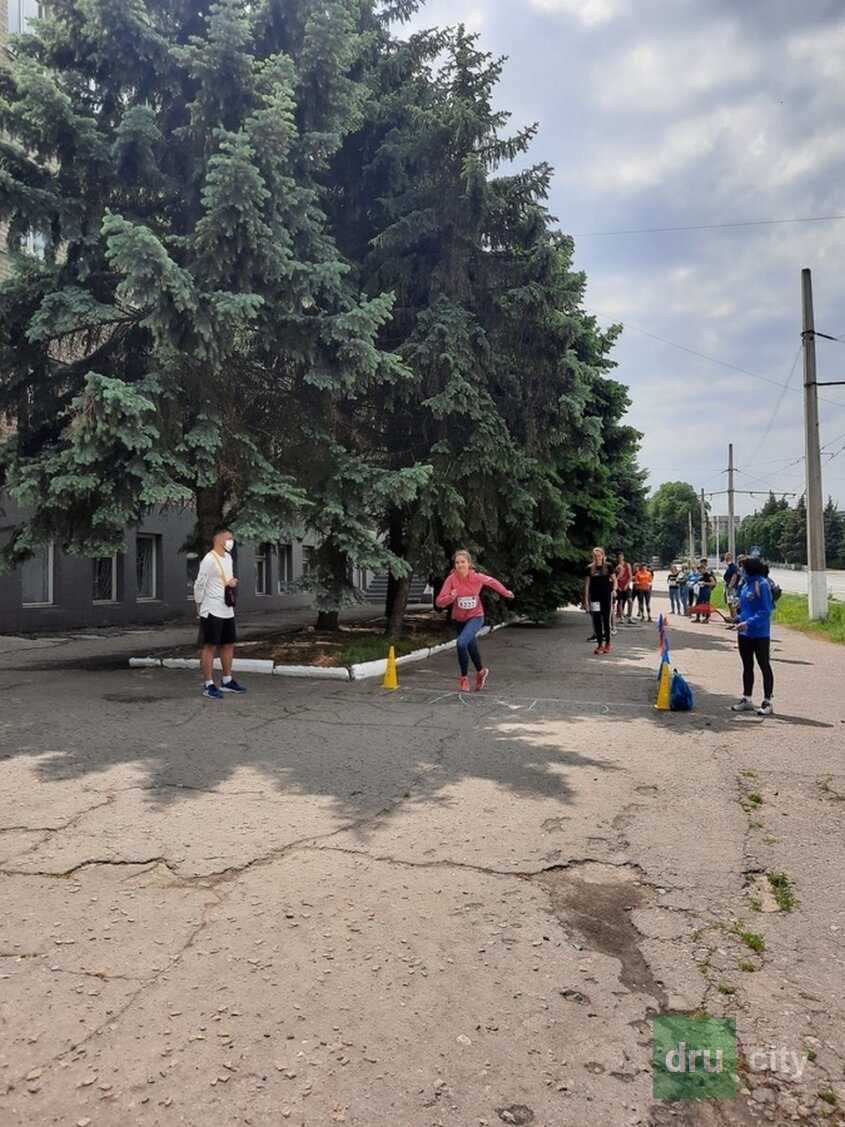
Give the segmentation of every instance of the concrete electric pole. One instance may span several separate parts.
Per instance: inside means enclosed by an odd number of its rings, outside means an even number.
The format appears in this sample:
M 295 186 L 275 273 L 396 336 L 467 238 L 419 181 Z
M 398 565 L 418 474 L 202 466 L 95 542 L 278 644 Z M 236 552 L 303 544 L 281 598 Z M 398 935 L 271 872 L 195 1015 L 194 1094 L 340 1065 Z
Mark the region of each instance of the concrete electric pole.
M 735 525 L 734 480 L 734 467 L 733 444 L 729 444 L 728 464 L 728 550 L 734 559 L 736 558 Z
M 702 488 L 700 492 L 700 528 L 702 552 L 701 551 L 702 558 L 709 558 L 707 535 L 706 512 L 704 489 Z
M 819 433 L 814 321 L 811 270 L 804 268 L 802 272 L 802 295 L 804 370 L 805 446 L 808 579 L 808 611 L 811 620 L 823 619 L 828 615 L 824 524 Z

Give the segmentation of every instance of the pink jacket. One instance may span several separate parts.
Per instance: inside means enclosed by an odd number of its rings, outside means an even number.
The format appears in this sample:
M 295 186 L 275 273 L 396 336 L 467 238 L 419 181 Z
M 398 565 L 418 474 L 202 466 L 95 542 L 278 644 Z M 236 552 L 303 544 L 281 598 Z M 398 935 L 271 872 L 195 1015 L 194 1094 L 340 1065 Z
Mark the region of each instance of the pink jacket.
M 480 595 L 482 589 L 487 586 L 501 595 L 508 598 L 512 597 L 512 593 L 494 578 L 477 572 L 472 568 L 465 579 L 461 579 L 456 571 L 452 571 L 445 581 L 435 601 L 437 607 L 444 608 L 451 604 L 455 604 L 452 615 L 454 621 L 461 622 L 484 615 L 484 610 Z

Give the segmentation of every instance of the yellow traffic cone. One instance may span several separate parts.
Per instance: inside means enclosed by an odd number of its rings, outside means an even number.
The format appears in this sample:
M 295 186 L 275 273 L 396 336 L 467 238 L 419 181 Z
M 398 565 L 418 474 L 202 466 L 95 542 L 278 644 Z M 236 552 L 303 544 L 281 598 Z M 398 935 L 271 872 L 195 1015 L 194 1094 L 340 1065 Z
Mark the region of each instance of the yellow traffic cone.
M 390 645 L 385 676 L 383 682 L 383 688 L 387 690 L 394 690 L 399 688 L 396 664 L 395 651 L 394 646 Z
M 670 677 L 669 664 L 665 661 L 662 665 L 655 707 L 658 710 L 670 710 Z

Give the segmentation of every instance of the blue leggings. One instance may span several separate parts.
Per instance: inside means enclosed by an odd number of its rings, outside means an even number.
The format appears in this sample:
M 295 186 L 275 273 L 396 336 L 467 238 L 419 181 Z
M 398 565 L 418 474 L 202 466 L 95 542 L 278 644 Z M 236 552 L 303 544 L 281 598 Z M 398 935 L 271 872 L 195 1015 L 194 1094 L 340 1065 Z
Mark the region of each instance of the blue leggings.
M 470 657 L 477 671 L 483 669 L 476 639 L 477 632 L 484 624 L 484 616 L 478 616 L 462 622 L 455 622 L 454 624 L 457 634 L 457 650 L 461 676 L 467 676 Z

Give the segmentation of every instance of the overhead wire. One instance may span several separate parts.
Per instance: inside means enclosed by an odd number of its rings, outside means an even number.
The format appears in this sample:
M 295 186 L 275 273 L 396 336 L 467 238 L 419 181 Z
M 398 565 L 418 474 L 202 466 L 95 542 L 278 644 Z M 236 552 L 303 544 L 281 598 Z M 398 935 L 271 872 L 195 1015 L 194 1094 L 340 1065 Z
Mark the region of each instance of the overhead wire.
M 845 220 L 845 215 L 828 215 L 826 216 L 783 218 L 763 220 L 735 221 L 722 223 L 627 229 L 589 232 L 571 235 L 574 238 L 606 237 L 691 231 L 699 231 L 776 225 L 785 224 L 806 223 Z
M 756 464 L 756 458 L 763 446 L 773 426 L 781 407 L 794 374 L 797 363 L 802 351 L 803 344 L 799 343 L 787 380 L 782 389 L 775 403 L 772 413 L 763 433 L 753 452 L 749 457 L 749 464 Z

